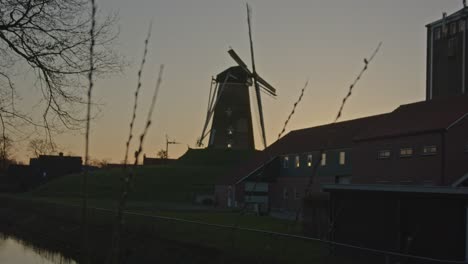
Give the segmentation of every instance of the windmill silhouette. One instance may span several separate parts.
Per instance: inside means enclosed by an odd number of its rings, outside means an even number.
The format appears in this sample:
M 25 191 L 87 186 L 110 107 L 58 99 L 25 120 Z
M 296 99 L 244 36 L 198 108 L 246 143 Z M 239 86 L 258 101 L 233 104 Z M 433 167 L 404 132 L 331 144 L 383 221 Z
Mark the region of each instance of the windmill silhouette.
M 247 3 L 247 20 L 248 24 L 252 70 L 249 69 L 247 65 L 231 47 L 227 52 L 238 65 L 229 68 L 217 75 L 216 78 L 212 78 L 208 103 L 207 113 L 201 136 L 197 142 L 197 146 L 203 146 L 203 140 L 209 135 L 208 147 L 217 148 L 255 149 L 252 119 L 252 113 L 250 105 L 249 87 L 254 86 L 259 116 L 263 148 L 267 146 L 261 94 L 261 90 L 269 95 L 275 97 L 276 95 L 276 89 L 261 77 L 257 73 L 256 69 L 251 22 L 251 8 Z M 211 130 L 206 131 L 212 118 Z

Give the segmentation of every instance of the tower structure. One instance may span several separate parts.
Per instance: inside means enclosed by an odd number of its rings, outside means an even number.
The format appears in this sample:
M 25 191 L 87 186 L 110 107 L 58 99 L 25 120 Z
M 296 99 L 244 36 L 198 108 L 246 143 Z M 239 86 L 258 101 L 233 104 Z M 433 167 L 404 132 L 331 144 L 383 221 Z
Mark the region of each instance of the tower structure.
M 450 15 L 444 13 L 442 18 L 427 25 L 427 69 L 426 100 L 431 100 L 438 97 L 442 97 L 468 94 L 467 81 L 468 83 L 468 58 L 467 53 L 468 49 L 467 30 L 468 8 L 464 5 L 462 9 Z
M 208 147 L 219 148 L 248 149 L 255 149 L 254 140 L 251 109 L 249 95 L 249 88 L 252 84 L 250 75 L 241 66 L 234 66 L 218 74 L 215 80 L 219 88 L 217 91 L 219 98 L 214 110 L 213 118 L 209 140 Z

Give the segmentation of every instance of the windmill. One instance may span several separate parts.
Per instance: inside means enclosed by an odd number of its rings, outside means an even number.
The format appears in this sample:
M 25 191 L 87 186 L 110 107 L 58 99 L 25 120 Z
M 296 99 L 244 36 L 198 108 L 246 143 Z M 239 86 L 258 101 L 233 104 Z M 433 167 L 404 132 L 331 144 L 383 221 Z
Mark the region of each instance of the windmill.
M 251 8 L 247 3 L 247 17 L 252 68 L 250 70 L 247 65 L 231 47 L 228 52 L 231 57 L 238 65 L 231 67 L 217 75 L 216 78 L 212 78 L 210 89 L 206 119 L 201 136 L 197 142 L 197 146 L 202 146 L 205 138 L 210 134 L 208 147 L 221 148 L 255 149 L 252 121 L 252 113 L 250 108 L 249 87 L 254 86 L 258 111 L 263 147 L 267 146 L 261 94 L 262 91 L 273 97 L 276 97 L 276 89 L 265 80 L 259 76 L 256 70 L 251 23 Z M 213 120 L 211 130 L 206 131 L 212 118 Z

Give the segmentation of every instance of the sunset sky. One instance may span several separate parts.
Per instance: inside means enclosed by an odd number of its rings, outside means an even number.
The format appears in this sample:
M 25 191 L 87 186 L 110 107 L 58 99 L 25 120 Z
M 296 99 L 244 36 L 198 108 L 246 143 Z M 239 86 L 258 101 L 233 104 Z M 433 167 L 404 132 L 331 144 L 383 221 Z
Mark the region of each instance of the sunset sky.
M 278 90 L 278 98 L 263 97 L 268 144 L 274 142 L 306 80 L 310 82 L 304 97 L 288 127 L 288 131 L 322 124 L 332 121 L 350 84 L 363 66 L 363 58 L 369 56 L 381 40 L 384 45 L 346 105 L 342 120 L 367 116 L 391 111 L 401 104 L 424 100 L 425 93 L 426 33 L 425 25 L 442 17 L 442 12 L 452 13 L 462 7 L 462 0 L 288 0 L 251 0 L 257 72 Z M 131 64 L 124 73 L 97 80 L 95 99 L 102 104 L 98 118 L 92 123 L 91 146 L 91 157 L 119 162 L 123 159 L 125 142 L 127 137 L 138 67 L 149 22 L 154 21 L 148 61 L 143 74 L 143 86 L 136 131 L 141 132 L 160 63 L 164 63 L 166 67 L 153 121 L 145 146 L 146 156 L 156 156 L 157 151 L 165 147 L 165 133 L 182 144 L 170 147 L 170 157 L 178 157 L 186 151 L 188 146 L 194 147 L 196 140 L 200 135 L 206 112 L 210 80 L 212 76 L 235 64 L 226 51 L 231 46 L 250 65 L 245 2 L 234 0 L 98 0 L 101 13 L 118 12 L 120 33 L 116 48 Z M 76 132 L 56 136 L 57 142 L 65 152 L 82 156 L 84 152 L 84 136 Z M 26 161 L 29 154 L 24 147 L 17 146 L 16 158 Z M 25 99 L 39 96 L 36 91 L 19 94 Z M 255 116 L 254 121 L 255 137 L 259 139 L 258 122 Z M 255 140 L 259 149 L 260 141 Z

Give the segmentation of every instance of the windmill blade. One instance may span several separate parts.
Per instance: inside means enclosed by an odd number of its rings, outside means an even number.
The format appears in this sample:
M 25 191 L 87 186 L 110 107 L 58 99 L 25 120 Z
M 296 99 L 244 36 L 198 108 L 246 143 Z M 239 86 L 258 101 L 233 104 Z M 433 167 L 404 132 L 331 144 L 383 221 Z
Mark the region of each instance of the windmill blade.
M 265 127 L 264 123 L 263 110 L 262 106 L 260 89 L 257 72 L 256 74 L 255 59 L 253 45 L 252 33 L 251 26 L 251 9 L 248 3 L 246 4 L 247 12 L 247 19 L 249 32 L 250 48 L 251 52 L 252 70 L 252 76 L 254 80 L 256 96 L 257 98 L 257 103 L 259 112 L 259 116 L 262 134 L 262 139 L 264 147 L 265 148 L 267 147 L 266 138 Z
M 257 76 L 257 79 L 260 84 L 264 90 L 265 90 L 270 94 L 274 96 L 276 96 L 276 89 L 272 86 L 266 81 L 261 77 L 259 76 Z
M 231 56 L 236 63 L 240 66 L 250 75 L 252 75 L 252 74 L 245 63 L 243 61 L 232 48 L 228 50 L 229 55 Z

